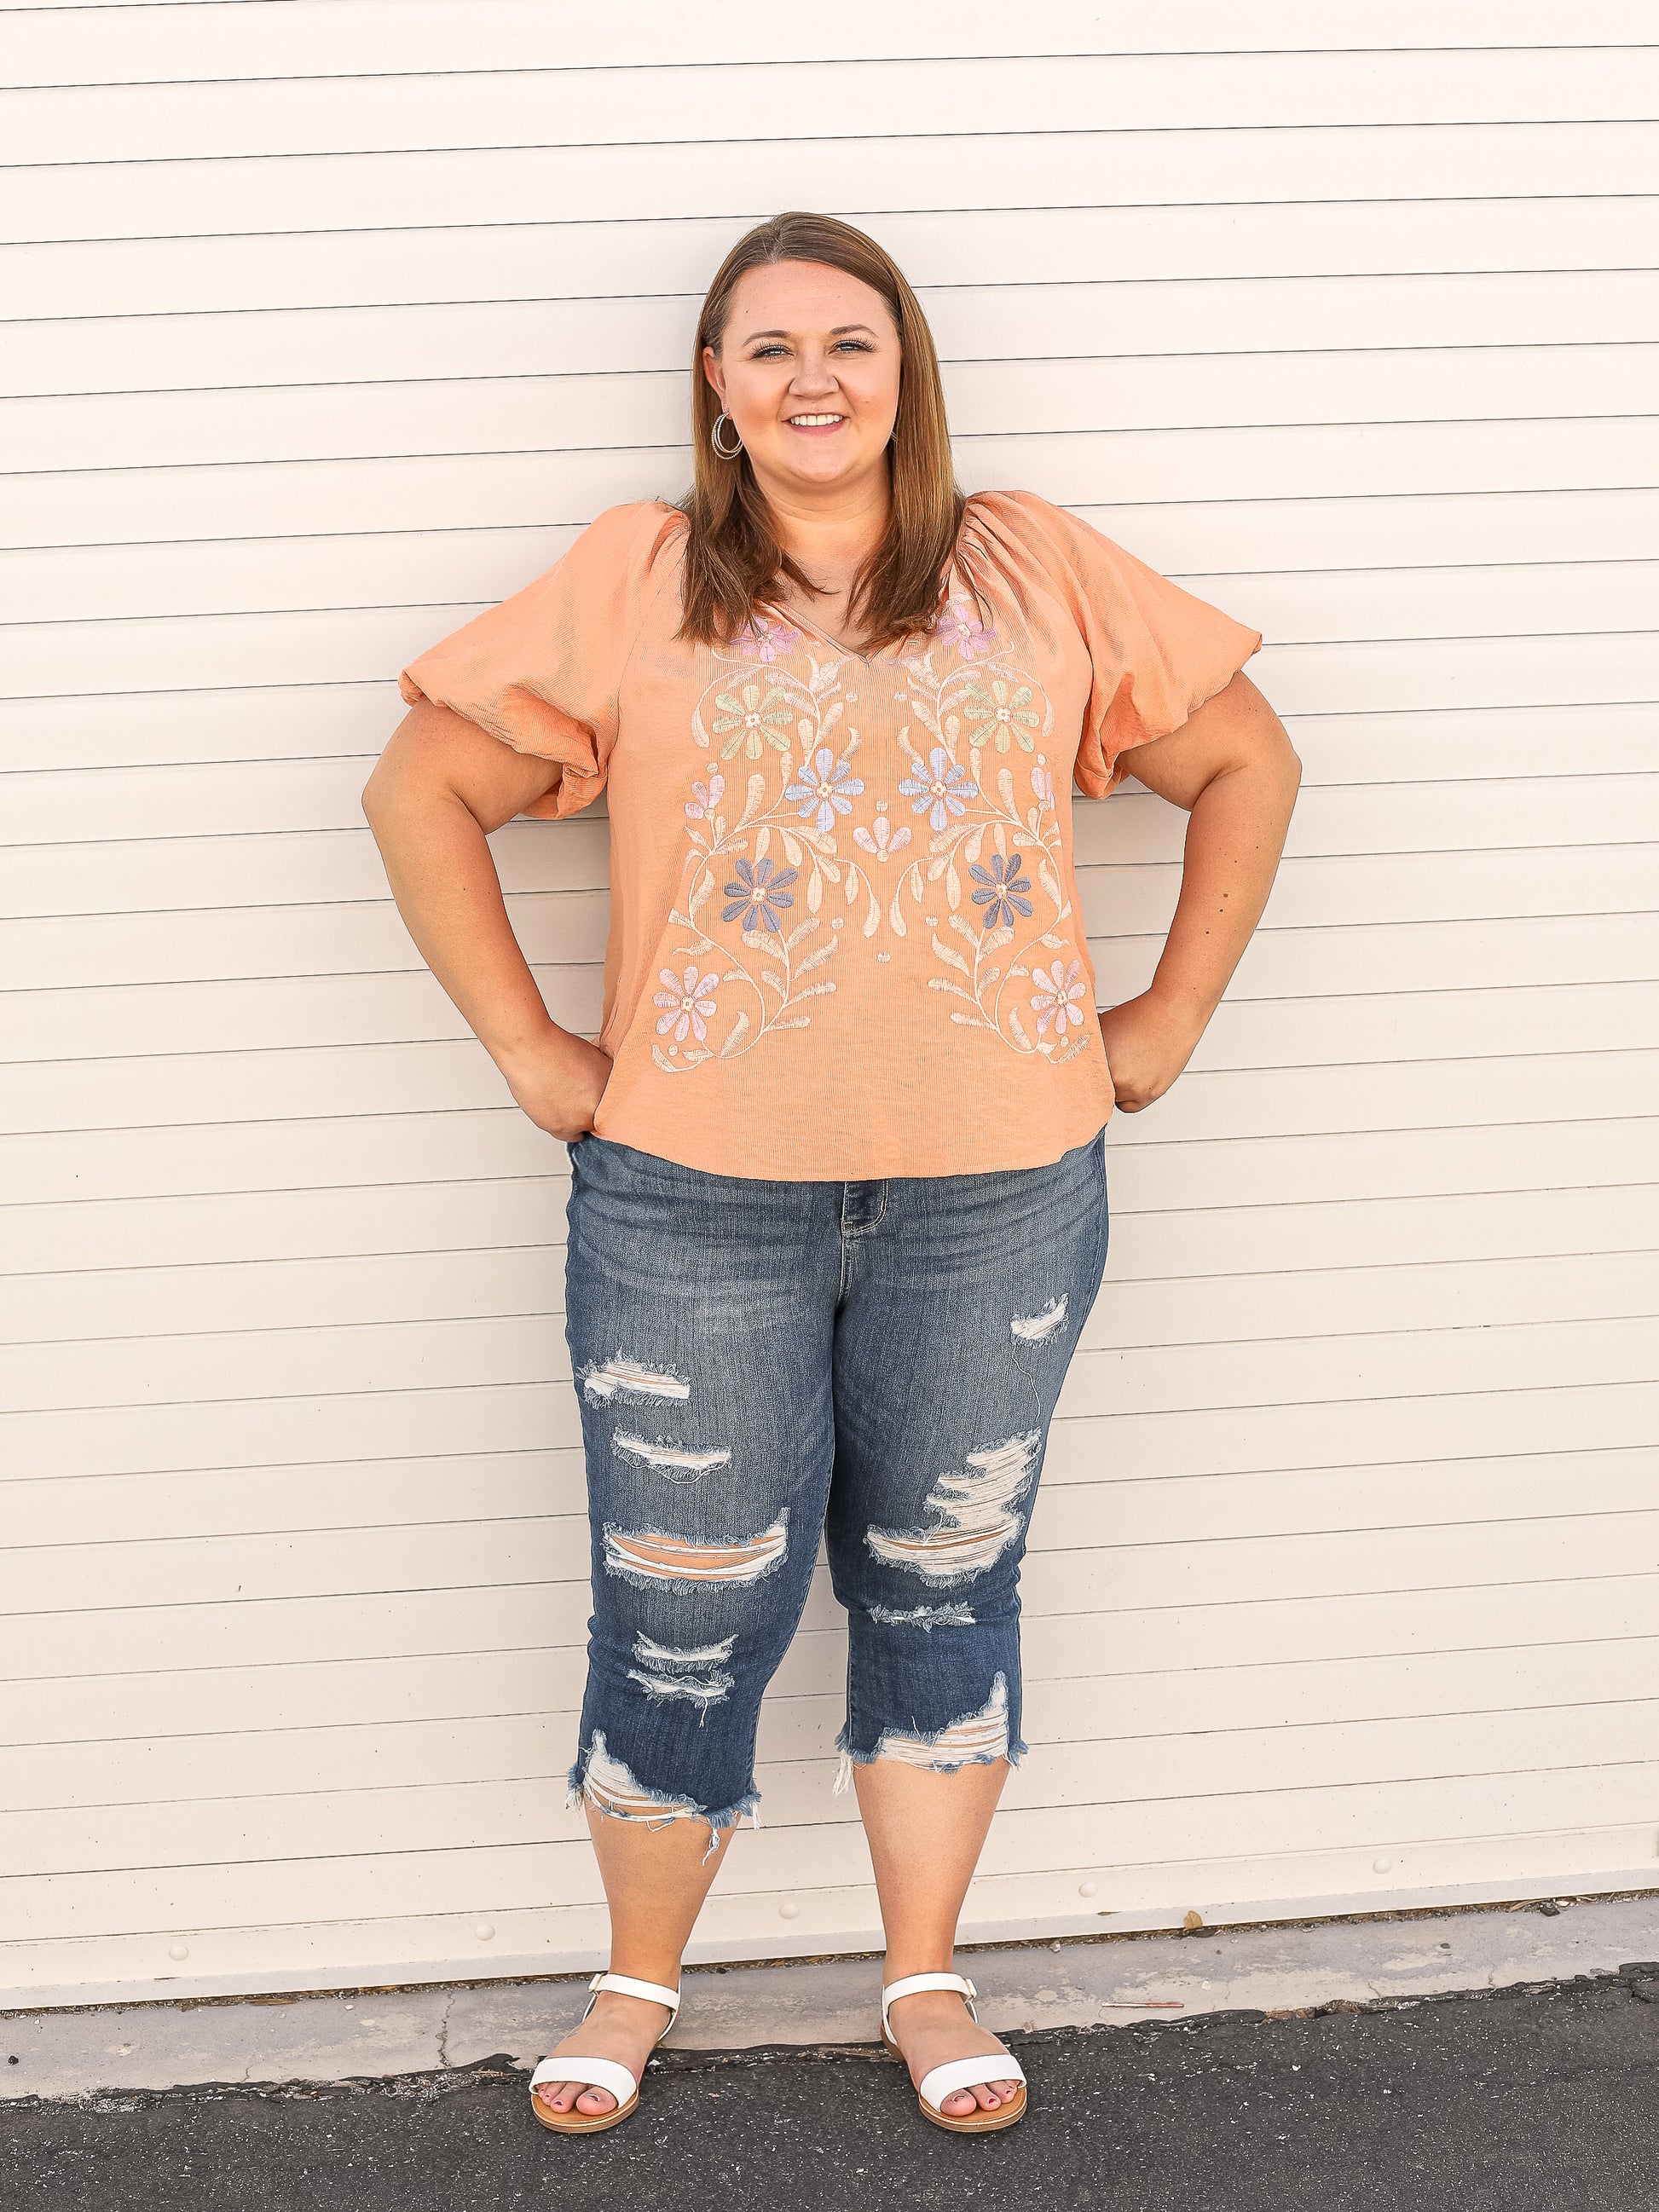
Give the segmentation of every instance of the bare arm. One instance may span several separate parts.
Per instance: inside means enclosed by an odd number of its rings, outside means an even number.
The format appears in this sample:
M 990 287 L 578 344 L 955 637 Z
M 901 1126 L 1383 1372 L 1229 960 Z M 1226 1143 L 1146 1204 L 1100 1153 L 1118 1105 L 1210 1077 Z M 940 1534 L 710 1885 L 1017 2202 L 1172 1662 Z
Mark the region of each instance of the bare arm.
M 363 810 L 379 848 L 395 901 L 415 943 L 438 981 L 501 1069 L 518 1103 L 543 1129 L 568 1140 L 587 1130 L 611 1066 L 607 1054 L 552 1021 L 510 925 L 487 836 L 550 788 L 557 773 L 555 763 L 514 750 L 451 710 L 423 701 L 412 708 L 389 740 L 362 793 Z
M 1101 1025 L 1119 1109 L 1140 1111 L 1167 1091 L 1184 1068 L 1224 992 L 1267 902 L 1300 783 L 1301 764 L 1280 720 L 1243 670 L 1223 690 L 1199 707 L 1178 730 L 1133 749 L 1124 759 L 1137 781 L 1189 812 L 1180 897 L 1152 986 L 1142 996 L 1102 1012 Z

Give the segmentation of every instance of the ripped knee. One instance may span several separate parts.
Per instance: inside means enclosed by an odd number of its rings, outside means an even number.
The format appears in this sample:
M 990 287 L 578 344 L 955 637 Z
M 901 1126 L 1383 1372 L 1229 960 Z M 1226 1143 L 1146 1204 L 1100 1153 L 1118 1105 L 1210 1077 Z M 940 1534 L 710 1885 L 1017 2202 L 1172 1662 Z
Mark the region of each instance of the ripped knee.
M 641 1586 L 662 1583 L 689 1587 L 718 1584 L 745 1585 L 757 1581 L 780 1565 L 787 1556 L 788 1510 L 786 1506 L 770 1525 L 750 1538 L 736 1541 L 704 1541 L 654 1530 L 629 1531 L 607 1523 L 603 1528 L 605 1571 Z

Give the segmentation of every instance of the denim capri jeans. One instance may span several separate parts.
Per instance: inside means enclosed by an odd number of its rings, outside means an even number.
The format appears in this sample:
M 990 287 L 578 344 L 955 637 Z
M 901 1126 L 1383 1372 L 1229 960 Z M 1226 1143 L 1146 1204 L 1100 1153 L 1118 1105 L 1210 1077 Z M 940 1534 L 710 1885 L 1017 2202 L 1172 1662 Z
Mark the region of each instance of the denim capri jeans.
M 848 1614 L 849 1644 L 842 1766 L 889 1759 L 940 1773 L 1022 1755 L 1018 1577 L 1053 1410 L 1104 1270 L 1109 1231 L 1103 1131 L 1052 1164 L 1007 1171 L 865 1182 L 765 1180 L 705 1173 L 589 1133 L 570 1146 L 566 1332 L 580 1404 L 590 1507 L 592 1619 L 572 1801 L 652 1825 L 685 1816 L 708 1823 L 710 1840 L 759 1805 L 753 1768 L 761 1699 L 799 1625 L 823 1537 L 834 1594 Z

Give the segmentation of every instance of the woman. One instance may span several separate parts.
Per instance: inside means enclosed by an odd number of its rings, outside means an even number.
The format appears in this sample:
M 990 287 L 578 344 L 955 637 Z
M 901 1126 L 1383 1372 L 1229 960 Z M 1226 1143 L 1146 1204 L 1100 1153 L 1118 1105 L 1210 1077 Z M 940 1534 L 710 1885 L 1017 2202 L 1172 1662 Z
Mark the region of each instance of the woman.
M 1284 728 L 1240 669 L 1261 636 L 1170 583 L 1066 512 L 1026 493 L 957 493 L 934 346 L 914 293 L 881 247 L 839 221 L 790 213 L 757 228 L 727 256 L 704 302 L 692 368 L 696 484 L 681 510 L 649 500 L 604 513 L 548 573 L 417 659 L 401 680 L 410 707 L 363 793 L 396 899 L 419 948 L 532 1119 L 571 1155 L 566 1331 L 580 1400 L 592 1536 L 589 1673 L 571 1787 L 585 1808 L 611 1911 L 613 1957 L 581 2026 L 532 2077 L 535 2117 L 566 2133 L 609 2128 L 633 2110 L 647 2055 L 673 2019 L 683 1949 L 754 1790 L 757 1708 L 801 1615 L 822 1532 L 850 1641 L 842 1775 L 856 1785 L 887 1936 L 882 2027 L 931 2120 L 963 2132 L 1011 2125 L 1026 2108 L 1022 2069 L 977 2021 L 951 1958 L 958 1913 L 1021 1735 L 1018 1574 L 1051 1415 L 1106 1258 L 1105 1123 L 1162 1097 L 1188 1062 L 1265 906 L 1300 776 Z M 609 790 L 613 902 L 598 1044 L 551 1021 L 508 925 L 485 835 L 517 815 L 564 817 Z M 1097 1015 L 1073 866 L 1070 784 L 1098 797 L 1124 779 L 1136 777 L 1191 813 L 1180 902 L 1151 988 Z

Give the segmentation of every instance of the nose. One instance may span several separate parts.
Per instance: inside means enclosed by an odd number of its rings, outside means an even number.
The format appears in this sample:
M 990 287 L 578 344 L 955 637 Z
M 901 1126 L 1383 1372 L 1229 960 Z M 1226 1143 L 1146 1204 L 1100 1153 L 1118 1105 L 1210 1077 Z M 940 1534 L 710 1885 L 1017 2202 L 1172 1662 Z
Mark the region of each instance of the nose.
M 791 386 L 792 392 L 799 397 L 819 397 L 836 389 L 836 380 L 825 355 L 822 350 L 808 349 L 804 354 Z

